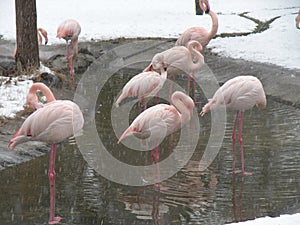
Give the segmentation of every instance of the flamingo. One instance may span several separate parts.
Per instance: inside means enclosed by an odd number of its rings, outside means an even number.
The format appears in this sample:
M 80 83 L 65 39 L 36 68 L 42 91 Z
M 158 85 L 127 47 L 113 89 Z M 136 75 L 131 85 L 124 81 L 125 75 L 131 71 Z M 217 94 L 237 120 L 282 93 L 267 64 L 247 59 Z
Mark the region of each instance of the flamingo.
M 300 28 L 300 9 L 297 16 L 295 19 L 296 23 L 296 26 L 299 30 Z
M 123 88 L 122 93 L 119 97 L 116 102 L 116 107 L 120 106 L 119 105 L 125 98 L 130 97 L 138 97 L 140 103 L 144 101 L 145 107 L 149 98 L 156 95 L 162 87 L 164 84 L 167 78 L 167 73 L 165 69 L 161 67 L 161 75 L 158 73 L 154 71 L 143 72 L 135 76 L 127 82 L 125 86 Z
M 68 20 L 63 21 L 59 26 L 57 30 L 57 35 L 56 37 L 60 39 L 62 38 L 66 40 L 67 44 L 67 58 L 69 73 L 70 78 L 72 87 L 74 89 L 75 84 L 74 73 L 74 62 L 78 53 L 78 37 L 81 31 L 81 27 L 77 21 L 72 19 L 68 19 Z M 72 56 L 70 59 L 70 55 L 71 49 L 73 52 Z M 69 39 L 70 40 L 70 44 L 68 44 Z
M 158 104 L 147 109 L 137 116 L 131 124 L 123 133 L 117 142 L 120 143 L 124 139 L 128 137 L 133 135 L 140 139 L 144 139 L 148 138 L 154 144 L 152 154 L 152 159 L 154 163 L 157 163 L 159 158 L 158 149 L 158 145 L 163 139 L 165 137 L 177 131 L 178 130 L 191 119 L 193 113 L 194 103 L 192 99 L 187 95 L 179 91 L 175 91 L 171 97 L 171 101 L 172 105 L 164 104 Z
M 216 109 L 219 107 L 225 106 L 234 110 L 236 110 L 236 114 L 232 134 L 232 138 L 233 160 L 232 167 L 233 173 L 238 173 L 240 172 L 244 175 L 252 175 L 244 171 L 244 157 L 242 137 L 242 127 L 243 123 L 244 111 L 251 108 L 255 105 L 259 108 L 262 109 L 266 107 L 266 96 L 264 91 L 263 86 L 259 79 L 253 76 L 238 76 L 232 79 L 231 79 L 224 83 L 216 92 L 213 97 L 202 109 L 200 115 L 203 116 L 211 109 L 212 110 Z M 239 125 L 238 138 L 240 150 L 241 164 L 241 170 L 235 170 L 236 153 L 235 148 L 236 132 L 238 117 L 239 119 Z
M 42 45 L 43 37 L 45 41 L 45 46 L 48 42 L 48 35 L 46 30 L 40 27 L 40 28 L 37 29 L 38 45 Z M 17 47 L 16 47 L 13 54 L 13 57 L 16 57 L 17 49 Z
M 144 69 L 144 71 L 149 71 L 158 69 L 162 67 L 167 69 L 168 74 L 172 74 L 173 75 L 181 71 L 187 72 L 188 74 L 195 71 L 201 67 L 204 63 L 204 57 L 200 52 L 202 51 L 202 47 L 200 43 L 196 41 L 190 41 L 187 46 L 188 47 L 182 46 L 175 46 L 169 49 L 157 54 L 153 57 L 152 61 L 149 66 Z M 172 83 L 171 81 L 170 93 L 172 93 Z M 189 83 L 189 75 L 188 77 L 188 85 Z M 189 85 L 188 87 L 188 93 L 189 91 Z
M 218 19 L 215 13 L 211 10 L 210 11 L 210 6 L 208 0 L 202 0 L 198 2 L 200 6 L 203 11 L 209 14 L 212 20 L 212 27 L 210 31 L 207 31 L 205 28 L 201 27 L 192 27 L 186 30 L 178 39 L 175 44 L 175 45 L 180 46 L 187 46 L 187 45 L 191 40 L 195 40 L 199 42 L 202 46 L 203 48 L 206 47 L 209 42 L 216 34 L 218 30 Z
M 25 120 L 21 127 L 16 133 L 7 146 L 13 150 L 14 150 L 16 146 L 24 142 L 31 141 L 42 141 L 51 144 L 50 156 L 50 160 L 48 174 L 50 186 L 50 207 L 49 224 L 56 224 L 60 222 L 61 218 L 55 216 L 55 162 L 56 144 L 61 142 L 77 133 L 82 129 L 84 121 L 82 113 L 79 108 L 74 102 L 67 100 L 56 100 L 50 89 L 42 83 L 34 83 L 30 89 L 27 99 L 27 104 L 34 107 L 39 106 L 37 103 L 37 98 L 34 98 L 33 93 L 40 89 L 47 98 L 48 103 L 41 107 L 37 107 L 38 109 Z

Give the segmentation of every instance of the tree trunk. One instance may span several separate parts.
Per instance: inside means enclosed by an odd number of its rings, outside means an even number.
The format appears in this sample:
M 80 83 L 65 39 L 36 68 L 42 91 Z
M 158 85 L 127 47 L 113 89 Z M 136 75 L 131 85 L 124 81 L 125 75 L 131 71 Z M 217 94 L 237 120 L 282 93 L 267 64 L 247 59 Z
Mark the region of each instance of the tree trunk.
M 35 69 L 39 67 L 39 53 L 38 49 L 37 26 L 36 0 L 15 0 L 16 18 L 16 44 L 16 63 L 18 72 L 28 71 L 32 69 Z
M 199 0 L 195 0 L 195 5 L 196 15 L 203 15 L 203 12 L 199 5 Z

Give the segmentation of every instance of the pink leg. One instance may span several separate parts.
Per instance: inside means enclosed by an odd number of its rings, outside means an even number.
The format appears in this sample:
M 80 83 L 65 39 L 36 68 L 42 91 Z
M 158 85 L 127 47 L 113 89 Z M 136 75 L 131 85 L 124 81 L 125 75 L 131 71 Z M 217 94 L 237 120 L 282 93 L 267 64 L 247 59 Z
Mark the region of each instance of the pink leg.
M 195 74 L 193 71 L 192 75 L 193 79 L 193 88 L 194 100 L 195 104 L 197 102 L 196 99 L 196 85 Z
M 170 86 L 169 99 L 170 102 L 172 94 L 172 89 L 173 85 L 174 75 L 172 75 L 170 79 Z
M 51 145 L 50 156 L 50 163 L 48 173 L 49 180 L 50 186 L 50 209 L 49 224 L 55 224 L 59 223 L 62 218 L 60 217 L 55 217 L 55 177 L 56 176 L 55 169 L 55 161 L 56 149 L 56 145 L 54 144 Z
M 188 82 L 188 87 L 187 90 L 188 88 L 187 92 L 189 96 L 190 90 L 190 74 L 187 74 Z
M 232 172 L 235 173 L 236 173 L 235 169 L 236 153 L 236 131 L 237 123 L 239 114 L 239 110 L 238 112 L 237 110 L 236 115 L 234 120 L 234 124 L 232 134 L 232 155 L 233 159 L 232 164 Z
M 252 173 L 245 172 L 244 167 L 244 153 L 243 148 L 242 133 L 242 129 L 243 121 L 244 113 L 242 110 L 240 113 L 239 131 L 238 140 L 239 140 L 240 150 L 241 163 L 242 171 L 241 170 L 243 176 L 244 175 L 252 175 Z
M 160 171 L 158 163 L 159 161 L 159 145 L 157 145 L 152 151 L 152 163 L 155 164 L 156 164 L 157 177 L 158 179 L 157 183 L 154 185 L 158 186 L 156 187 L 160 189 Z

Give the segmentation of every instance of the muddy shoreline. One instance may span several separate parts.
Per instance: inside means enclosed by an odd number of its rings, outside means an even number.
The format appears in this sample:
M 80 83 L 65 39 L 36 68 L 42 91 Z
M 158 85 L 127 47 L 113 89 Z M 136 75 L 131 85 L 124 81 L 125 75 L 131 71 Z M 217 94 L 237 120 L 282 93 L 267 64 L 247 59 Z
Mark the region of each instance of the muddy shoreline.
M 299 108 L 300 108 L 300 97 L 299 93 L 300 87 L 300 71 L 284 68 L 274 65 L 247 61 L 240 59 L 234 59 L 226 57 L 222 57 L 212 53 L 208 48 L 204 53 L 205 61 L 207 65 L 214 74 L 220 84 L 237 75 L 252 75 L 258 77 L 263 83 L 267 98 L 271 98 L 279 102 Z M 79 52 L 76 64 L 75 73 L 84 73 L 92 63 L 100 59 L 101 56 L 113 49 L 122 45 L 130 44 L 133 42 L 139 44 L 144 47 L 143 55 L 150 60 L 154 54 L 174 46 L 175 39 L 159 39 L 121 39 L 106 41 L 92 41 L 79 43 Z M 17 148 L 15 152 L 10 151 L 7 147 L 8 142 L 26 117 L 21 111 L 15 119 L 0 120 L 0 170 L 23 162 L 42 155 L 49 151 L 49 147 L 45 144 L 37 142 L 24 143 L 21 148 Z M 66 45 L 50 45 L 48 46 L 41 46 L 40 51 L 40 58 L 43 64 L 60 73 L 65 74 L 67 69 L 65 57 Z M 14 43 L 0 39 L 0 68 L 1 72 L 9 70 L 13 63 L 12 53 L 14 49 Z M 57 99 L 73 99 L 73 92 L 65 88 L 61 88 L 60 85 L 52 85 L 55 90 Z M 145 63 L 135 64 L 129 68 L 138 71 L 144 69 Z M 77 81 L 81 78 L 78 75 Z M 146 47 L 153 46 L 150 48 Z

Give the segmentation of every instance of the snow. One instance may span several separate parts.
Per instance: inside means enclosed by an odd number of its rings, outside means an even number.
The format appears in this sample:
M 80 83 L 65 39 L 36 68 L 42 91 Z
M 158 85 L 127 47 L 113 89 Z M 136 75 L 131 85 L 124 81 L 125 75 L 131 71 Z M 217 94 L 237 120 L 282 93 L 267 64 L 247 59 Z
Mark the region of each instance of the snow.
M 7 77 L 0 77 L 0 117 L 13 118 L 15 117 L 17 112 L 23 110 L 23 105 L 25 104 L 28 91 L 33 82 L 26 77 L 11 78 Z
M 274 218 L 268 217 L 260 218 L 243 222 L 236 223 L 232 223 L 229 225 L 299 225 L 300 223 L 300 213 L 296 213 L 298 214 L 288 215 L 282 215 L 279 217 Z

